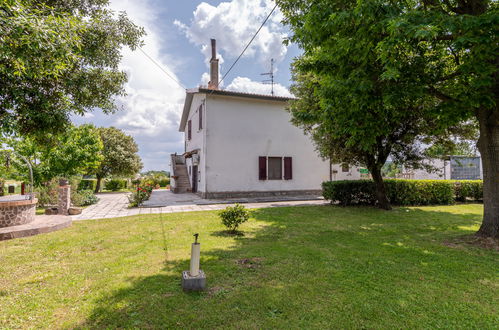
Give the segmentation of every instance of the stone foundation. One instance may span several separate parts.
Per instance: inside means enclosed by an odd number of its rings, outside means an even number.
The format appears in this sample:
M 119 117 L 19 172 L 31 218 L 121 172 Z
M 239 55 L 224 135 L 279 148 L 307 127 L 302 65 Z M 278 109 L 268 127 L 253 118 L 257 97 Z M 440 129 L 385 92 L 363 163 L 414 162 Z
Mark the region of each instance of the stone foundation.
M 31 222 L 35 219 L 35 215 L 37 199 L 31 200 L 20 200 L 4 201 L 0 201 L 0 228 L 21 225 L 26 224 Z
M 295 190 L 291 191 L 240 191 L 218 192 L 198 192 L 197 195 L 205 199 L 216 199 L 239 198 L 244 198 L 267 197 L 292 196 L 304 196 L 308 195 L 315 196 L 315 195 L 320 196 L 322 195 L 322 190 Z

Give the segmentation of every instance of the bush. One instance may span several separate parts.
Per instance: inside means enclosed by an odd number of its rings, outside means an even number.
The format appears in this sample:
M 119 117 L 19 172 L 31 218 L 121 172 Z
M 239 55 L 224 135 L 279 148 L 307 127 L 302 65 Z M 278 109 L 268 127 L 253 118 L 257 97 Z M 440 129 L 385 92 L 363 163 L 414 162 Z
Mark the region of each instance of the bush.
M 454 181 L 454 187 L 455 197 L 457 201 L 465 202 L 467 199 L 476 200 L 483 200 L 483 180 L 462 180 L 460 181 Z
M 105 183 L 105 189 L 107 190 L 114 191 L 118 191 L 127 187 L 127 180 L 121 179 L 110 179 L 112 180 L 107 180 Z
M 229 206 L 225 209 L 219 212 L 219 215 L 222 221 L 222 224 L 227 227 L 229 231 L 233 233 L 237 232 L 239 225 L 245 222 L 249 219 L 249 213 L 244 206 L 236 203 L 233 207 Z
M 58 204 L 58 183 L 56 179 L 55 179 L 48 182 L 41 186 L 35 188 L 34 192 L 38 201 L 38 206 L 43 207 L 52 206 Z
M 79 191 L 88 190 L 95 191 L 97 180 L 95 179 L 82 179 L 79 183 L 77 189 Z
M 166 177 L 159 180 L 159 186 L 162 187 L 167 187 L 170 183 L 170 178 Z
M 140 186 L 139 184 L 133 193 L 132 191 L 132 194 L 128 196 L 129 202 L 129 207 L 137 207 L 141 205 L 144 201 L 148 200 L 151 194 L 153 189 L 152 185 L 148 184 L 140 184 Z
M 388 199 L 391 204 L 408 206 L 413 205 L 423 205 L 450 204 L 454 203 L 455 197 L 455 186 L 457 181 L 445 180 L 384 180 Z M 323 183 L 323 195 L 325 199 L 339 202 L 340 205 L 377 205 L 375 183 L 371 180 L 353 180 L 351 181 L 336 181 Z
M 80 190 L 82 191 L 71 192 L 71 201 L 72 205 L 77 206 L 86 206 L 90 205 L 95 204 L 99 201 L 99 198 L 94 194 L 92 190 Z

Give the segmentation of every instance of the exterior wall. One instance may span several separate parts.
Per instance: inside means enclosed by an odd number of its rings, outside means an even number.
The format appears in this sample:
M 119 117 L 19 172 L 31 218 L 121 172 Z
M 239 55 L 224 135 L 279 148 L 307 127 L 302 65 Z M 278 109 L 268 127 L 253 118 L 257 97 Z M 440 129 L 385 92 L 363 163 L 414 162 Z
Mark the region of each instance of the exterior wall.
M 433 159 L 427 162 L 436 169 L 433 171 L 427 171 L 424 169 L 416 169 L 411 171 L 413 174 L 413 179 L 420 180 L 431 180 L 450 179 L 450 171 L 449 162 L 443 160 L 437 159 Z
M 345 180 L 357 180 L 361 179 L 361 176 L 359 168 L 355 166 L 350 166 L 348 167 L 348 171 L 344 172 L 343 170 L 343 166 L 340 164 L 332 164 L 331 168 L 332 174 L 331 172 L 331 177 L 332 181 Z
M 205 100 L 205 94 L 195 94 L 191 106 L 188 118 L 192 123 L 192 133 L 191 140 L 187 140 L 188 134 L 187 129 L 187 125 L 184 133 L 185 137 L 185 151 L 190 152 L 198 149 L 199 158 L 200 156 L 198 167 L 198 192 L 204 192 L 206 187 L 205 176 L 206 171 L 205 170 L 205 145 L 206 147 L 205 141 L 207 122 L 206 107 L 202 107 L 203 115 L 203 125 L 202 129 L 199 129 L 199 107 Z M 186 164 L 189 175 L 189 180 L 191 187 L 193 186 L 192 177 L 192 167 L 193 165 L 192 158 L 186 158 Z
M 32 222 L 35 218 L 35 213 L 37 200 L 36 198 L 32 200 L 26 200 L 10 201 L 0 202 L 0 228 L 15 226 L 26 224 Z
M 320 159 L 309 137 L 304 135 L 303 131 L 290 123 L 290 115 L 284 108 L 284 102 L 232 97 L 228 96 L 210 95 L 206 103 L 206 140 L 205 161 L 207 171 L 206 176 L 206 191 L 212 193 L 233 192 L 235 196 L 239 192 L 257 192 L 320 191 L 322 182 L 329 180 L 329 162 Z M 259 180 L 259 156 L 276 157 L 292 157 L 292 170 L 293 174 L 291 180 Z

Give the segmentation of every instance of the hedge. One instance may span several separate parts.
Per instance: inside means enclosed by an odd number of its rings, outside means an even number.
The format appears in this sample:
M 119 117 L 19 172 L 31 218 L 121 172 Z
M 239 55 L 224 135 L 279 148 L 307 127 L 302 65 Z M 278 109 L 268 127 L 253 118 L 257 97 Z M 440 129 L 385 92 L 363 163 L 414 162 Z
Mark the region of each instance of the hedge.
M 95 179 L 83 179 L 79 182 L 77 190 L 80 191 L 88 190 L 95 191 L 97 180 Z
M 465 202 L 467 199 L 478 200 L 483 200 L 483 180 L 462 180 L 460 181 L 454 181 L 455 197 L 457 201 Z
M 453 204 L 455 200 L 464 201 L 468 199 L 478 200 L 482 198 L 483 194 L 483 186 L 482 181 L 424 180 L 412 180 L 391 179 L 384 180 L 386 189 L 387 196 L 391 204 L 404 206 L 417 205 L 444 205 Z M 377 205 L 375 185 L 372 180 L 347 180 L 343 181 L 323 182 L 323 195 L 325 199 L 334 202 L 339 202 L 340 205 Z
M 110 179 L 105 182 L 105 188 L 106 190 L 117 191 L 127 188 L 127 185 L 128 183 L 126 179 Z

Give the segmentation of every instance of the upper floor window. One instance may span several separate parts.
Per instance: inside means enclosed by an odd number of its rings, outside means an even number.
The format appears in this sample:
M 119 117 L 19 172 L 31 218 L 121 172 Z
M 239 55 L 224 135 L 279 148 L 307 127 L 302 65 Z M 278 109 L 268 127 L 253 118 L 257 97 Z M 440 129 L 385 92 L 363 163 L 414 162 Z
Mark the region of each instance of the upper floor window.
M 201 130 L 203 127 L 203 104 L 201 104 L 198 109 L 199 126 L 199 130 Z
M 342 172 L 349 172 L 350 168 L 349 170 L 349 164 L 345 163 L 343 163 L 342 166 Z
M 187 132 L 187 139 L 190 140 L 191 140 L 192 136 L 192 123 L 190 119 L 187 124 L 188 127 Z

